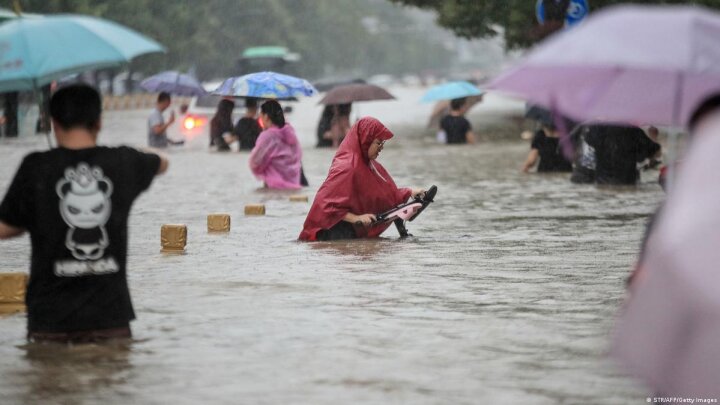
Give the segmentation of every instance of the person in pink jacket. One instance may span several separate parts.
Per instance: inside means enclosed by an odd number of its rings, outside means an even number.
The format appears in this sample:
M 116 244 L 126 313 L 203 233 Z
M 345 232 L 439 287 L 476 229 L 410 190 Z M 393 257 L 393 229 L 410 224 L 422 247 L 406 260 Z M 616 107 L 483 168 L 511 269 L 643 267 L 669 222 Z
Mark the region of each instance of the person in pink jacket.
M 293 127 L 285 121 L 283 110 L 278 102 L 274 100 L 269 100 L 262 104 L 260 118 L 264 129 L 260 134 L 249 158 L 250 169 L 257 178 L 264 181 L 266 187 L 273 189 L 301 189 L 301 165 L 302 151 Z

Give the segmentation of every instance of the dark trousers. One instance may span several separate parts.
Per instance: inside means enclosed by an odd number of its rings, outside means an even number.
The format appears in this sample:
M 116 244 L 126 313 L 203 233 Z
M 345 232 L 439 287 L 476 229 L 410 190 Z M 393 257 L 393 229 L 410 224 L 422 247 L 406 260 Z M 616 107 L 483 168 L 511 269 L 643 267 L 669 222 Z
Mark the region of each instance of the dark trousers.
M 322 241 L 340 240 L 347 239 L 356 239 L 357 235 L 353 225 L 345 221 L 341 221 L 329 229 L 325 230 L 325 228 L 317 233 L 317 240 Z
M 35 342 L 77 343 L 95 343 L 111 339 L 124 338 L 131 338 L 132 334 L 129 326 L 115 328 L 83 331 L 63 332 L 28 332 L 28 340 Z

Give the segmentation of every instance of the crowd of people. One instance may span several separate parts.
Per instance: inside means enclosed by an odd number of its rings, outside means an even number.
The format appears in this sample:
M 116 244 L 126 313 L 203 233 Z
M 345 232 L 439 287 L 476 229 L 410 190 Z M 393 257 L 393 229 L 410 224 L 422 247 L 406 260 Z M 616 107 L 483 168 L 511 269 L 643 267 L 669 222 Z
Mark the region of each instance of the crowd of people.
M 167 170 L 168 160 L 157 152 L 145 152 L 127 147 L 100 147 L 97 141 L 101 128 L 101 97 L 95 89 L 86 85 L 69 85 L 52 94 L 49 108 L 58 147 L 45 152 L 32 153 L 24 158 L 0 206 L 0 239 L 15 237 L 28 231 L 32 242 L 31 281 L 27 289 L 28 337 L 30 341 L 83 343 L 131 337 L 130 322 L 135 317 L 126 278 L 128 218 L 133 201 L 149 187 L 155 176 Z M 421 189 L 398 188 L 390 175 L 376 160 L 392 133 L 378 120 L 368 117 L 360 120 L 349 129 L 334 158 L 327 178 L 319 190 L 300 235 L 299 240 L 328 240 L 379 236 L 390 224 L 376 223 L 375 214 L 425 192 Z M 276 100 L 267 100 L 261 104 L 259 117 L 262 130 L 255 141 L 249 157 L 250 169 L 268 188 L 295 189 L 302 187 L 302 151 L 293 127 L 286 121 L 282 107 Z M 167 93 L 161 93 L 148 120 L 148 145 L 157 150 L 174 143 L 167 138 L 167 129 L 174 121 L 174 113 L 165 121 L 161 113 L 169 108 L 171 100 Z M 214 120 L 213 140 L 227 142 L 225 135 L 233 129 L 228 117 L 232 101 L 222 100 Z
M 60 89 L 52 95 L 49 108 L 58 148 L 30 154 L 24 158 L 0 206 L 0 240 L 29 232 L 32 246 L 31 281 L 27 290 L 28 323 L 27 336 L 30 341 L 53 342 L 92 342 L 131 337 L 130 321 L 135 317 L 127 283 L 128 218 L 133 201 L 150 186 L 155 176 L 167 171 L 168 160 L 157 152 L 145 152 L 126 147 L 98 146 L 97 139 L 101 129 L 101 100 L 97 90 L 85 85 L 72 85 Z M 390 174 L 377 160 L 393 133 L 377 119 L 366 116 L 350 126 L 349 106 L 333 106 L 331 119 L 325 124 L 322 140 L 337 148 L 326 178 L 318 190 L 298 238 L 304 242 L 378 237 L 392 224 L 379 221 L 376 214 L 423 195 L 424 189 L 398 187 Z M 572 156 L 568 156 L 558 128 L 551 122 L 543 122 L 533 136 L 529 155 L 521 170 L 528 171 L 536 164 L 538 172 L 573 172 L 572 181 L 605 184 L 635 184 L 638 180 L 638 166 L 645 161 L 656 164 L 660 151 L 655 128 L 644 131 L 637 127 L 590 123 L 575 126 L 570 136 Z M 249 169 L 267 188 L 296 190 L 307 184 L 302 169 L 302 150 L 293 126 L 287 121 L 282 107 L 277 101 L 246 99 L 246 113 L 234 125 L 232 121 L 233 100 L 221 100 L 210 124 L 211 146 L 225 151 L 235 141 L 241 150 L 249 150 Z M 449 111 L 439 120 L 439 129 L 445 132 L 447 143 L 472 143 L 476 139 L 465 115 L 468 99 L 455 99 L 448 104 Z M 179 142 L 168 139 L 167 130 L 176 118 L 172 112 L 166 121 L 162 116 L 172 103 L 169 94 L 161 93 L 148 120 L 148 145 L 156 150 Z
M 538 128 L 532 136 L 530 151 L 521 169 L 525 174 L 535 167 L 538 173 L 559 172 L 571 172 L 570 182 L 578 184 L 621 185 L 635 185 L 640 179 L 640 168 L 656 168 L 660 165 L 661 147 L 658 141 L 658 129 L 652 126 L 648 127 L 647 132 L 636 126 L 596 122 L 576 123 L 566 118 L 555 119 L 551 113 L 536 106 L 531 106 L 527 116 L 537 121 Z M 563 130 L 566 134 L 564 146 L 562 134 Z M 563 128 L 557 127 L 556 120 Z

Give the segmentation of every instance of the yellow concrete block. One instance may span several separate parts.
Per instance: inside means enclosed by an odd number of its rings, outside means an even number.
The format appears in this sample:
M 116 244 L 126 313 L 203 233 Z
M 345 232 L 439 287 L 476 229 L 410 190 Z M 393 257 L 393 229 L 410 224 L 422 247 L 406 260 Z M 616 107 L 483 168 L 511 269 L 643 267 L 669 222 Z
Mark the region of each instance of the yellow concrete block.
M 25 304 L 18 304 L 0 303 L 0 315 L 4 315 L 23 312 L 26 312 L 26 308 Z
M 247 215 L 265 215 L 265 205 L 263 204 L 248 204 L 250 205 L 246 205 L 244 211 L 246 216 Z
M 25 311 L 25 297 L 27 282 L 27 275 L 24 273 L 0 273 L 0 314 L 6 314 Z
M 208 232 L 229 232 L 231 224 L 231 219 L 229 214 L 209 214 L 207 217 L 207 226 Z
M 180 224 L 164 224 L 161 228 L 161 238 L 162 252 L 173 253 L 184 252 L 187 241 L 187 229 L 186 225 Z
M 304 195 L 291 195 L 288 199 L 292 202 L 308 202 L 308 196 Z

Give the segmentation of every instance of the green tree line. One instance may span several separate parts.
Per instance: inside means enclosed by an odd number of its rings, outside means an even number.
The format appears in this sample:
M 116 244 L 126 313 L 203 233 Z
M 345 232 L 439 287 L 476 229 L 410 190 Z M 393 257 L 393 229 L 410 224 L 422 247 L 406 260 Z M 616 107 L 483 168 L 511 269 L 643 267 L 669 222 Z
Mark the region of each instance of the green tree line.
M 47 14 L 58 13 L 76 13 L 92 15 L 121 23 L 153 38 L 169 49 L 165 55 L 146 55 L 133 62 L 133 69 L 152 73 L 166 69 L 186 70 L 194 67 L 199 78 L 205 80 L 234 74 L 236 60 L 247 47 L 269 45 L 283 46 L 301 55 L 302 60 L 295 65 L 295 73 L 310 78 L 317 78 L 327 74 L 362 74 L 416 72 L 426 69 L 443 69 L 452 55 L 439 41 L 423 31 L 408 32 L 398 29 L 412 24 L 405 10 L 384 0 L 175 0 L 169 1 L 147 0 L 19 0 L 23 12 Z M 378 22 L 379 29 L 374 31 L 367 28 L 367 18 Z M 6 0 L 5 7 L 12 8 L 13 2 Z
M 502 34 L 505 40 L 506 46 L 511 49 L 526 47 L 541 39 L 551 32 L 547 30 L 542 30 L 537 21 L 535 12 L 536 6 L 536 0 L 389 0 L 394 3 L 436 11 L 438 24 L 453 31 L 456 35 L 467 38 L 479 38 L 490 37 Z M 588 0 L 591 12 L 612 5 L 623 3 L 648 4 L 695 4 L 711 8 L 720 9 L 720 0 L 633 0 L 632 2 L 619 0 Z M 561 0 L 550 0 L 560 4 Z

